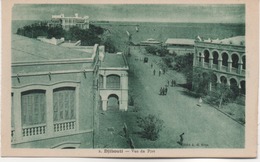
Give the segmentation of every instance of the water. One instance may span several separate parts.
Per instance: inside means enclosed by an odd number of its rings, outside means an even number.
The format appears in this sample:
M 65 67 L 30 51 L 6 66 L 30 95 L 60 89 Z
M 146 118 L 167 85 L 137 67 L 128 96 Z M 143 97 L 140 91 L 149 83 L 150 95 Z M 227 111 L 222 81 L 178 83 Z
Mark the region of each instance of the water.
M 241 36 L 245 35 L 245 24 L 228 24 L 206 23 L 161 23 L 131 22 L 113 22 L 105 24 L 100 24 L 99 26 L 109 29 L 112 34 L 112 39 L 115 43 L 117 47 L 119 46 L 123 47 L 128 38 L 127 31 L 132 34 L 132 40 L 135 44 L 148 39 L 152 38 L 162 42 L 165 42 L 169 38 L 186 38 L 193 39 L 199 35 L 205 39 L 209 38 L 214 39 L 218 39 L 216 38 L 222 39 L 234 36 Z M 138 25 L 138 33 L 136 30 L 136 26 L 133 25 Z
M 226 24 L 214 23 L 168 23 L 146 22 L 111 22 L 107 23 L 99 23 L 101 24 L 94 23 L 92 24 L 108 29 L 111 33 L 112 40 L 117 47 L 124 45 L 128 39 L 127 31 L 132 34 L 132 41 L 135 43 L 152 38 L 162 42 L 165 42 L 167 38 L 188 38 L 193 39 L 198 35 L 206 39 L 209 38 L 214 39 L 218 39 L 216 38 L 222 39 L 234 36 L 240 36 L 245 35 L 245 24 L 230 24 L 224 23 Z M 40 21 L 30 20 L 15 20 L 12 24 L 12 32 L 15 33 L 19 27 L 21 27 Z M 139 32 L 136 31 L 136 24 L 138 26 Z

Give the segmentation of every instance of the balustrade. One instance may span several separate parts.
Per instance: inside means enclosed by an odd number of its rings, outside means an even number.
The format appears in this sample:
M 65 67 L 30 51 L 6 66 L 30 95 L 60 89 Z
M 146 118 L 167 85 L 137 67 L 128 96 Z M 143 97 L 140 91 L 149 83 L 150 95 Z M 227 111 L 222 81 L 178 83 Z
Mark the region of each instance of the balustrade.
M 222 66 L 222 71 L 228 72 L 228 67 L 223 65 Z
M 45 134 L 46 130 L 46 125 L 44 124 L 45 125 L 41 125 L 27 126 L 22 128 L 23 135 L 24 137 L 28 136 L 32 136 Z
M 218 65 L 216 64 L 212 64 L 212 68 L 214 69 L 218 69 Z
M 209 63 L 205 62 L 204 63 L 204 67 L 206 68 L 210 68 L 209 65 Z
M 70 121 L 65 121 L 57 123 L 54 123 L 54 132 L 59 132 L 69 130 L 75 129 L 75 125 L 76 121 L 74 120 Z
M 232 74 L 233 73 L 238 73 L 238 69 L 233 67 L 231 69 Z

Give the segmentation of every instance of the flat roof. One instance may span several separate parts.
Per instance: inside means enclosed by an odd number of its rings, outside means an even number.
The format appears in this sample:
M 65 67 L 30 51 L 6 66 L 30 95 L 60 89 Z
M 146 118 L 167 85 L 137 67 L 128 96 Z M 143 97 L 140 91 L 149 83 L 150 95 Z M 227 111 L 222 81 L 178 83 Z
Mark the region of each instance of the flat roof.
M 240 45 L 244 46 L 245 44 L 245 36 L 234 36 L 236 37 L 232 37 L 219 40 L 220 39 L 209 40 L 211 39 L 205 40 L 204 41 L 204 42 L 208 42 L 222 44 L 227 44 L 236 45 Z
M 12 45 L 11 43 L 12 49 L 12 62 L 31 62 L 36 61 L 34 62 L 41 61 L 46 61 L 59 60 L 87 58 L 91 58 L 93 54 L 93 49 L 92 51 L 82 50 L 77 49 L 58 46 L 42 42 L 38 40 L 14 34 L 12 36 Z
M 104 59 L 103 63 L 102 61 L 101 63 L 101 67 L 104 68 L 112 68 L 123 67 L 127 67 L 127 65 L 123 57 L 124 57 L 123 54 L 116 54 L 106 53 Z
M 194 39 L 189 39 L 175 38 L 170 38 L 166 40 L 165 44 L 174 45 L 194 45 Z

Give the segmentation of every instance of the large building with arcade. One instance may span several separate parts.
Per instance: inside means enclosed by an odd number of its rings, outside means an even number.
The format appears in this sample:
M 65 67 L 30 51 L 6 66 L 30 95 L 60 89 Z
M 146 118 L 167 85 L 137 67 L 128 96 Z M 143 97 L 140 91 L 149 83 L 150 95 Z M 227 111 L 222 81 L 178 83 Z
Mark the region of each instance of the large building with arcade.
M 109 54 L 105 53 L 104 46 L 94 45 L 96 46 L 71 46 L 67 47 L 45 43 L 38 40 L 25 37 L 13 34 L 12 37 L 12 61 L 11 66 L 12 70 L 11 75 L 12 84 L 11 93 L 11 143 L 13 148 L 59 148 L 63 149 L 70 148 L 92 148 L 94 145 L 93 141 L 95 132 L 97 132 L 98 111 L 126 111 L 128 100 L 128 66 L 124 54 Z
M 220 83 L 227 84 L 228 86 L 237 87 L 239 90 L 240 94 L 245 95 L 246 81 L 245 73 L 246 71 L 246 61 L 245 40 L 245 36 L 238 36 L 229 38 L 212 40 L 211 39 L 203 40 L 199 39 L 195 40 L 195 46 L 194 44 L 195 52 L 193 62 L 193 69 L 199 68 L 206 73 L 206 72 L 211 71 L 213 72 L 213 76 L 211 80 L 208 85 L 209 90 L 213 90 L 219 82 Z

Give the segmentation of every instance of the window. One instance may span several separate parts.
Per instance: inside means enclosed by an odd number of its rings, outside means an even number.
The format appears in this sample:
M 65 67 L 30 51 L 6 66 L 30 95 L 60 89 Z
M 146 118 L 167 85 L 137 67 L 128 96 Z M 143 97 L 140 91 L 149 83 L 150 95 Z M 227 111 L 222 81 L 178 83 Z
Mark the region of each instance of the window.
M 53 95 L 53 107 L 54 105 L 53 112 L 53 118 L 54 122 L 69 120 L 75 119 L 75 88 L 71 87 L 64 87 L 56 89 L 55 88 Z
M 120 76 L 116 75 L 111 75 L 107 76 L 107 82 L 106 87 L 109 88 L 120 88 Z
M 103 76 L 101 75 L 99 75 L 99 88 L 103 88 Z
M 41 124 L 45 123 L 46 109 L 46 102 L 45 91 L 43 90 L 32 90 L 24 92 L 23 92 L 21 97 L 22 115 L 22 125 L 25 126 L 29 126 L 34 125 Z

